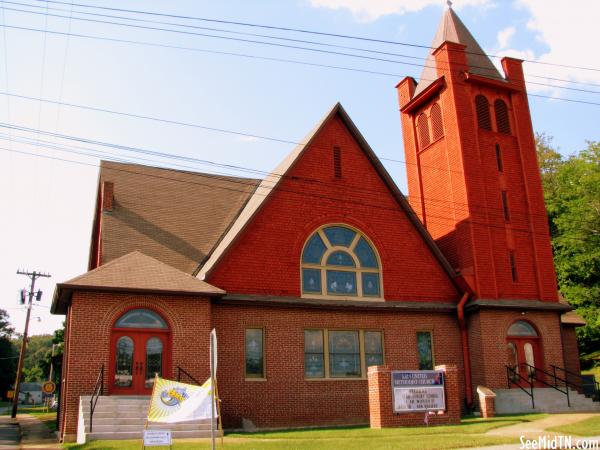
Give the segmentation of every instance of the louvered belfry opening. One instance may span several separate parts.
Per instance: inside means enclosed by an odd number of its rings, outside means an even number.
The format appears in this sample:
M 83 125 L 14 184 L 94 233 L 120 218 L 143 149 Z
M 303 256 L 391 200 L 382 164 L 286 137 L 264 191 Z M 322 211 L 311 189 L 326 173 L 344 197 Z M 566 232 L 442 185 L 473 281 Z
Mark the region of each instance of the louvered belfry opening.
M 433 139 L 434 141 L 440 138 L 444 135 L 444 132 L 442 118 L 442 113 L 440 105 L 438 103 L 434 103 L 431 109 L 430 115 L 431 119 L 432 131 Z
M 508 113 L 508 109 L 506 104 L 502 99 L 497 99 L 494 103 L 496 122 L 497 132 L 505 134 L 511 134 L 510 122 Z
M 428 121 L 427 115 L 425 113 L 421 113 L 418 119 L 417 125 L 419 134 L 420 148 L 422 149 L 429 145 L 431 141 L 430 139 Z
M 334 177 L 337 178 L 341 178 L 342 176 L 342 168 L 341 151 L 340 147 L 335 146 L 337 147 L 333 147 L 333 155 Z
M 477 116 L 478 124 L 479 128 L 481 128 L 490 131 L 492 130 L 490 114 L 489 107 L 489 103 L 487 99 L 484 95 L 477 95 L 475 99 L 476 112 Z

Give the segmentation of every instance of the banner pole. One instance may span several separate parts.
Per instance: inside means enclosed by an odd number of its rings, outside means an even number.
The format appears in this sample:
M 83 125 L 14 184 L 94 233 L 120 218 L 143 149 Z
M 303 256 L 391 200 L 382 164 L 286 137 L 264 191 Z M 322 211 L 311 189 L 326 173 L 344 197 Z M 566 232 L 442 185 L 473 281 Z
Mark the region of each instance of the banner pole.
M 215 408 L 215 394 L 214 371 L 214 361 L 213 363 L 214 354 L 212 332 L 210 336 L 209 353 L 210 372 L 211 386 L 211 440 L 212 450 L 216 450 L 215 437 L 215 428 L 214 424 Z
M 152 404 L 152 400 L 154 396 L 154 391 L 155 391 L 158 379 L 158 373 L 155 373 L 155 378 L 149 404 L 147 413 L 146 415 L 146 419 L 144 427 L 144 431 L 147 430 L 149 413 L 151 409 Z M 144 441 L 144 435 L 142 435 L 142 450 L 146 449 L 145 448 Z

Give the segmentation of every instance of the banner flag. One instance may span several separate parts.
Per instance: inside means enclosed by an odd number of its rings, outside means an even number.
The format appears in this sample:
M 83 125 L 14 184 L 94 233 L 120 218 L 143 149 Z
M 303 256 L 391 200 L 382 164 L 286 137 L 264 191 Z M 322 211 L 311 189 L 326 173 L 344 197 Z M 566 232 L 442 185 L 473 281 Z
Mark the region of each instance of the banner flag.
M 211 419 L 211 402 L 213 398 L 212 392 L 213 388 L 211 379 L 210 378 L 201 386 L 187 384 L 161 378 L 156 376 L 148 416 L 148 422 L 173 423 L 203 419 Z

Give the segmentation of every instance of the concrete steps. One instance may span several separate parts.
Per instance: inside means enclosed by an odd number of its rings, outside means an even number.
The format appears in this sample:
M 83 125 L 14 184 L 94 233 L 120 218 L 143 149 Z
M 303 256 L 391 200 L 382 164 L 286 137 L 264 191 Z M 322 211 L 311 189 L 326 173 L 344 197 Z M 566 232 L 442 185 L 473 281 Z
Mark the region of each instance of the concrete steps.
M 497 414 L 506 414 L 536 412 L 556 413 L 577 412 L 600 412 L 600 402 L 595 402 L 574 390 L 569 389 L 570 407 L 567 403 L 567 399 L 566 395 L 552 388 L 534 388 L 534 393 L 535 408 L 532 408 L 530 396 L 517 387 L 509 389 L 496 389 L 492 390 L 496 393 L 495 404 L 495 410 Z
M 99 396 L 94 411 L 92 432 L 90 432 L 90 397 L 83 395 L 80 399 L 80 406 L 77 442 L 82 443 L 91 440 L 99 440 L 103 439 L 110 440 L 141 439 L 146 422 L 147 414 L 150 400 L 148 396 Z M 182 422 L 174 424 L 148 423 L 148 430 L 171 430 L 173 438 L 211 438 L 211 432 L 210 419 L 200 421 Z

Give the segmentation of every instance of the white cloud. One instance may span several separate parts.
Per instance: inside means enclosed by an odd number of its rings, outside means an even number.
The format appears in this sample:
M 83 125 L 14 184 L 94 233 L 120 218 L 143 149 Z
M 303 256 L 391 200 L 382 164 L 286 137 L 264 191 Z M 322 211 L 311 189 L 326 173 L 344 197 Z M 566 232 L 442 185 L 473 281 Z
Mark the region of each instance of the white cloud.
M 516 29 L 514 26 L 510 26 L 498 32 L 497 37 L 498 42 L 500 50 L 501 49 L 506 48 L 509 44 L 516 31 Z
M 310 4 L 314 7 L 319 7 L 337 10 L 338 9 L 348 9 L 358 20 L 365 21 L 374 21 L 386 15 L 395 14 L 402 14 L 419 11 L 429 6 L 438 6 L 443 5 L 442 0 L 310 0 Z M 489 0 L 461 0 L 452 6 L 457 10 L 465 6 L 487 6 L 492 2 Z
M 536 33 L 536 40 L 543 43 L 548 47 L 548 51 L 534 58 L 528 58 L 544 63 L 553 63 L 565 65 L 600 69 L 600 53 L 594 51 L 592 38 L 598 25 L 597 20 L 600 15 L 600 2 L 585 0 L 571 0 L 568 4 L 543 0 L 515 0 L 515 5 L 531 12 L 531 17 L 527 24 L 527 28 Z M 600 72 L 533 63 L 529 63 L 524 65 L 529 80 L 543 83 L 588 89 L 600 90 L 591 86 L 574 85 L 559 82 L 555 80 L 546 80 L 531 76 L 536 75 L 582 82 L 600 83 Z M 551 88 L 538 87 L 539 89 L 552 90 Z M 562 90 L 561 96 L 565 96 L 566 91 Z M 595 95 L 591 100 L 598 101 Z M 521 49 L 522 53 L 530 51 Z

